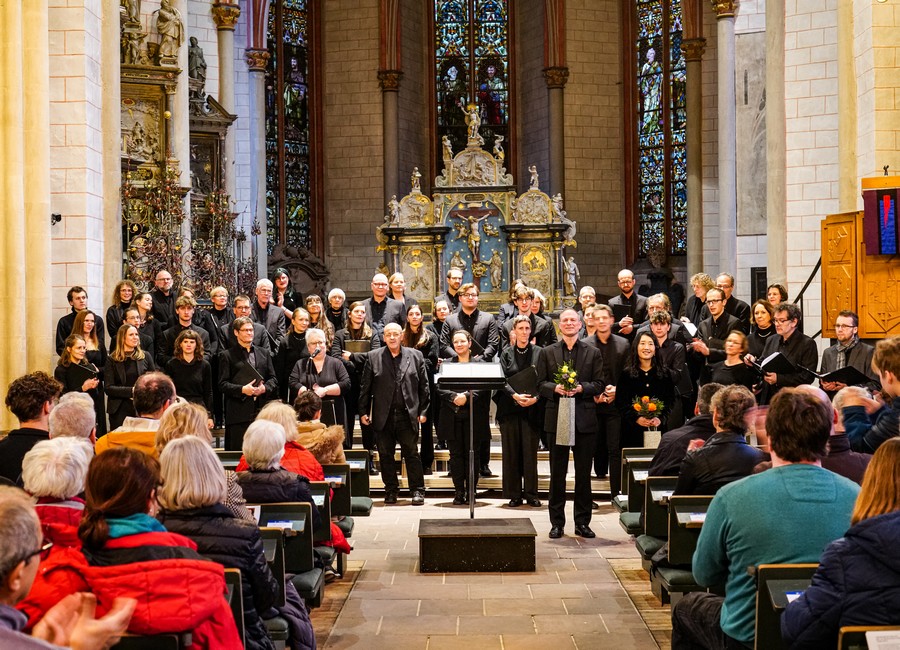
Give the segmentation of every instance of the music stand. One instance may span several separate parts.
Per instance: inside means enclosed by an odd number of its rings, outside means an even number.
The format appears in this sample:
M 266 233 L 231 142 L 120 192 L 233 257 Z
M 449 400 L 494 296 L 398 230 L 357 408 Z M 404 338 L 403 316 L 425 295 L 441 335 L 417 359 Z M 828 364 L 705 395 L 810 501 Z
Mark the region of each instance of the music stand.
M 469 432 L 469 494 L 470 518 L 474 520 L 475 493 L 474 434 L 474 390 L 502 389 L 506 384 L 506 379 L 499 364 L 495 363 L 450 363 L 445 361 L 441 366 L 440 373 L 437 377 L 437 383 L 440 388 L 468 393 L 470 431 Z

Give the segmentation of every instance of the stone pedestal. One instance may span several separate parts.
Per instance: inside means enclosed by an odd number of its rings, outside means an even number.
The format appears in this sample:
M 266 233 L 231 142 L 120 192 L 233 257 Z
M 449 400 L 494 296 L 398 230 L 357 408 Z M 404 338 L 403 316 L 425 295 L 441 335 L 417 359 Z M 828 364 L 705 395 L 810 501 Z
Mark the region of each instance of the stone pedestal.
M 419 526 L 419 572 L 424 573 L 487 572 L 532 572 L 536 570 L 535 548 L 536 532 L 530 518 L 510 519 L 455 519 L 421 520 Z

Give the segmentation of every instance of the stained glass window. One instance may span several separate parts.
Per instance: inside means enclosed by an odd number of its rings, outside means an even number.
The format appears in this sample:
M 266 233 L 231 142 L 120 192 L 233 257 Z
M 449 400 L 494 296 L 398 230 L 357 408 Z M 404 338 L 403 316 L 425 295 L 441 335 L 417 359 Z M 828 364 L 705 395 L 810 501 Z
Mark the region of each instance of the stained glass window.
M 499 134 L 507 141 L 506 150 L 510 150 L 509 136 L 510 108 L 509 0 L 434 0 L 434 55 L 437 168 L 442 168 L 442 139 L 447 136 L 455 153 L 466 147 L 467 139 L 464 110 L 469 103 L 477 104 L 481 120 L 480 134 L 488 145 L 492 145 Z
M 638 176 L 637 180 L 638 254 L 645 257 L 651 250 L 665 250 L 669 255 L 686 253 L 687 227 L 686 155 L 685 144 L 686 98 L 686 68 L 681 47 L 682 35 L 681 0 L 635 0 L 637 32 L 634 41 L 636 117 L 634 121 Z
M 269 254 L 278 242 L 309 249 L 311 242 L 310 209 L 309 66 L 308 28 L 309 16 L 307 0 L 281 0 L 270 4 L 267 37 L 270 56 L 265 75 L 266 91 L 266 226 Z

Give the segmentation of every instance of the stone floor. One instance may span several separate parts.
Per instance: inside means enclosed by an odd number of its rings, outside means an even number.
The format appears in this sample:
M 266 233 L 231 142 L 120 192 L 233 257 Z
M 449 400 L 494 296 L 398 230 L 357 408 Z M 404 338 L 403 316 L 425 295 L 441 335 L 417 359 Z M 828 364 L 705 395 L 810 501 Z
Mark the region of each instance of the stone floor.
M 594 648 L 642 649 L 659 647 L 607 560 L 637 557 L 633 544 L 618 525 L 617 514 L 607 505 L 596 511 L 592 526 L 598 538 L 587 540 L 574 536 L 570 502 L 565 538 L 550 541 L 547 508 L 508 508 L 500 498 L 478 498 L 476 518 L 530 517 L 537 531 L 537 569 L 535 573 L 453 574 L 419 574 L 417 526 L 420 518 L 467 518 L 468 507 L 450 505 L 452 497 L 431 493 L 424 507 L 411 507 L 405 494 L 397 505 L 385 506 L 379 498 L 371 517 L 358 519 L 352 540 L 354 550 L 349 559 L 362 564 L 359 576 L 327 639 L 319 639 L 320 649 L 360 648 L 390 650 L 460 648 L 475 650 L 498 648 L 551 650 Z

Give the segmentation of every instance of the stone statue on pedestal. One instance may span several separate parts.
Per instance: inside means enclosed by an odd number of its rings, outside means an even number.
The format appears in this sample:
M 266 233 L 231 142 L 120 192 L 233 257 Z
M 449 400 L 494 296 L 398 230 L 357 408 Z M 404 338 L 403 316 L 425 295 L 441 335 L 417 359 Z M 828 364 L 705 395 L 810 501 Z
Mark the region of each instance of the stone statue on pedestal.
M 565 285 L 565 291 L 567 296 L 577 296 L 577 279 L 580 278 L 580 273 L 577 265 L 574 260 L 574 257 L 570 256 L 565 264 L 566 268 L 565 269 L 566 274 L 564 279 Z
M 528 170 L 531 176 L 530 179 L 530 189 L 537 190 L 539 189 L 539 176 L 535 165 L 528 166 Z
M 161 0 L 160 8 L 157 12 L 157 31 L 160 37 L 159 52 L 160 57 L 172 58 L 177 57 L 178 51 L 184 40 L 184 23 L 180 11 L 171 5 L 171 0 Z

